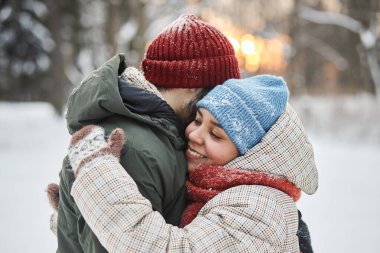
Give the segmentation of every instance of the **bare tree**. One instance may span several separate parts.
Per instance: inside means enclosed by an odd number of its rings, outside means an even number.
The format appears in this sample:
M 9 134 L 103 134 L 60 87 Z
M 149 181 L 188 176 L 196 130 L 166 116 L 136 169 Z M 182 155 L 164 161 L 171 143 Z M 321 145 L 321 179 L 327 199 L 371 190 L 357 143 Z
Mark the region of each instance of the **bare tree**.
M 42 100 L 47 100 L 48 88 L 44 85 L 48 78 L 48 74 L 50 67 L 50 53 L 54 51 L 55 44 L 50 32 L 46 27 L 44 23 L 47 15 L 47 10 L 46 5 L 41 1 L 36 0 L 32 1 L 1 1 L 0 6 L 0 87 L 0 99 L 8 100 L 25 101 L 39 100 L 42 95 Z
M 49 91 L 47 101 L 51 103 L 58 112 L 61 112 L 63 106 L 66 100 L 67 95 L 70 90 L 71 84 L 66 74 L 67 53 L 64 53 L 65 47 L 68 48 L 67 41 L 70 40 L 70 44 L 75 44 L 76 42 L 74 34 L 75 21 L 78 16 L 77 3 L 75 0 L 63 1 L 58 2 L 50 0 L 44 0 L 46 5 L 49 10 L 49 15 L 46 21 L 46 25 L 51 33 L 55 44 L 55 50 L 51 51 L 50 57 L 51 65 L 48 82 L 46 86 Z
M 334 25 L 348 30 L 354 33 L 359 37 L 361 52 L 363 52 L 366 61 L 366 66 L 368 66 L 371 77 L 377 96 L 380 96 L 380 68 L 378 56 L 378 48 L 379 40 L 377 34 L 377 29 L 378 21 L 376 15 L 377 10 L 379 10 L 379 1 L 367 1 L 368 4 L 365 6 L 364 15 L 361 16 L 362 20 L 355 19 L 347 14 L 329 12 L 317 10 L 304 6 L 299 8 L 299 17 L 308 21 L 321 25 Z M 350 9 L 355 9 L 355 1 L 350 1 L 348 5 Z M 352 51 L 355 51 L 354 47 Z

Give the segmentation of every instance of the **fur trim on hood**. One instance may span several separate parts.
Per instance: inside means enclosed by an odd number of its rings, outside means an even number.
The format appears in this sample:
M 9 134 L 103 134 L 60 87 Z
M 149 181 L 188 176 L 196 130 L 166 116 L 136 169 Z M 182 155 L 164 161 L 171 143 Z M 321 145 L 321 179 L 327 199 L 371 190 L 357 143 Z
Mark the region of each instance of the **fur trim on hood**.
M 133 67 L 127 67 L 123 72 L 121 75 L 121 78 L 126 81 L 133 85 L 134 87 L 142 89 L 148 92 L 157 96 L 163 100 L 165 100 L 161 93 L 159 91 L 155 86 L 145 79 L 143 73 L 139 70 Z

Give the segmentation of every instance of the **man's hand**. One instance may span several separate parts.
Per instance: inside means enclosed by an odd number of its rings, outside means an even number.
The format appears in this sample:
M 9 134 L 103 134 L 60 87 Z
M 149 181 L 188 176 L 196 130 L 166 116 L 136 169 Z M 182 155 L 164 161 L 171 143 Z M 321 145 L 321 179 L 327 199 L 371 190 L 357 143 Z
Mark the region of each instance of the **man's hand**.
M 93 160 L 97 158 L 116 157 L 119 161 L 121 151 L 124 144 L 125 137 L 123 129 L 118 128 L 112 131 L 107 142 L 105 139 L 104 129 L 101 127 L 93 125 L 89 125 L 84 127 L 73 135 L 71 141 L 68 154 L 71 166 L 76 176 L 80 173 L 81 168 Z

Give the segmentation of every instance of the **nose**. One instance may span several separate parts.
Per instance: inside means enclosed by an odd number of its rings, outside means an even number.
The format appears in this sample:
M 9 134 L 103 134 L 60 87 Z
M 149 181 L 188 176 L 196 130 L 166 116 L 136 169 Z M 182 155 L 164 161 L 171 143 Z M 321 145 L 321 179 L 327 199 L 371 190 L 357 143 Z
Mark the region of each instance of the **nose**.
M 199 127 L 197 128 L 192 130 L 188 135 L 189 141 L 198 145 L 202 145 L 204 143 L 203 132 L 201 127 Z

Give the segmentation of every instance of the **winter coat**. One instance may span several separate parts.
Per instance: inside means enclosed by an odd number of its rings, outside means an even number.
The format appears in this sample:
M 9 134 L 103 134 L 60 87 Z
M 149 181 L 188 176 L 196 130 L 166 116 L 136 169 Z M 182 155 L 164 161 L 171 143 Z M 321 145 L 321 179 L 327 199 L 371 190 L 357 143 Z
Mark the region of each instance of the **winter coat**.
M 80 174 L 73 185 L 72 195 L 86 219 L 90 223 L 102 244 L 111 252 L 299 252 L 297 232 L 298 224 L 298 214 L 294 200 L 287 193 L 272 186 L 260 185 L 241 185 L 227 189 L 208 201 L 199 212 L 197 217 L 188 225 L 182 229 L 166 223 L 162 216 L 157 212 L 152 211 L 151 205 L 138 191 L 132 179 L 116 161 L 110 162 L 100 162 L 94 169 L 88 170 Z M 260 142 L 243 156 L 236 158 L 224 167 L 231 169 L 240 169 L 264 174 L 268 179 L 272 178 L 289 181 L 296 187 L 309 194 L 315 193 L 318 185 L 318 175 L 315 164 L 313 150 L 302 125 L 293 109 L 288 105 L 285 111 Z M 100 180 L 103 184 L 94 184 L 94 180 Z
M 253 170 L 235 169 L 237 168 L 231 169 L 221 166 L 209 164 L 201 165 L 196 169 L 190 173 L 186 186 L 187 186 L 187 195 L 190 200 L 182 216 L 181 227 L 183 227 L 191 223 L 204 205 L 214 197 L 227 189 L 241 185 L 259 185 L 271 187 L 280 190 L 290 196 L 295 202 L 299 199 L 301 195 L 300 189 L 286 179 L 272 176 L 265 173 L 259 172 Z
M 116 55 L 98 69 L 90 74 L 70 96 L 66 116 L 68 128 L 71 134 L 88 124 L 96 124 L 102 126 L 107 134 L 117 127 L 121 128 L 127 133 L 126 146 L 121 155 L 121 164 L 128 173 L 136 182 L 139 192 L 147 199 L 152 208 L 160 213 L 168 224 L 178 225 L 186 203 L 185 186 L 187 162 L 183 152 L 185 145 L 184 139 L 180 134 L 183 130 L 172 108 L 160 98 L 155 87 L 141 81 L 142 75 L 131 76 L 125 81 L 117 75 L 123 76 L 129 68 L 122 73 L 124 60 L 124 55 Z M 58 244 L 58 252 L 106 252 L 84 219 L 70 194 L 73 182 L 75 178 L 68 159 L 65 158 L 60 176 L 60 196 L 58 212 L 58 226 L 57 230 Z
M 280 190 L 290 196 L 295 202 L 299 199 L 301 195 L 300 189 L 286 179 L 274 177 L 262 172 L 258 172 L 253 170 L 229 169 L 221 166 L 213 165 L 201 165 L 196 170 L 192 171 L 188 177 L 187 185 L 187 195 L 190 200 L 182 216 L 181 227 L 183 227 L 191 223 L 205 204 L 218 194 L 230 188 L 241 185 L 257 185 L 268 186 Z M 298 211 L 298 229 L 297 234 L 301 253 L 311 253 L 313 252 L 310 235 L 307 225 L 302 219 L 302 215 L 300 211 Z

